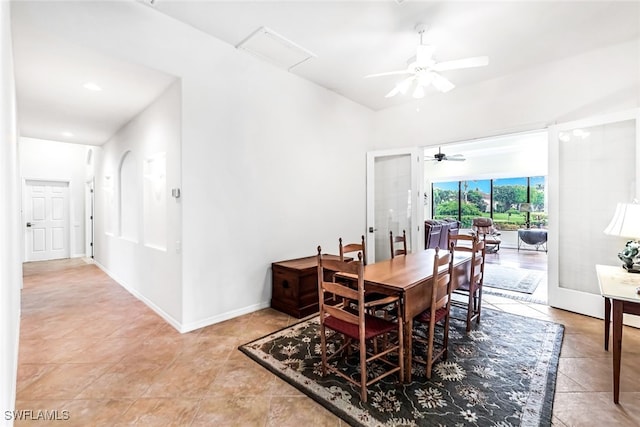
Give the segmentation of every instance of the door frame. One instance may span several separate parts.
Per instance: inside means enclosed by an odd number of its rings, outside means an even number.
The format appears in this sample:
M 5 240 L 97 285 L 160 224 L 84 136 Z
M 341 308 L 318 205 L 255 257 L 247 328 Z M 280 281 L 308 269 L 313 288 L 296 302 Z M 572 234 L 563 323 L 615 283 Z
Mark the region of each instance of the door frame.
M 23 232 L 21 233 L 22 239 L 22 245 L 23 249 L 22 254 L 22 263 L 31 261 L 27 261 L 26 224 L 25 212 L 27 188 L 27 181 L 47 182 L 67 183 L 68 195 L 67 207 L 69 214 L 67 236 L 69 244 L 69 258 L 73 258 L 72 247 L 71 249 L 74 235 L 71 217 L 72 215 L 72 190 L 71 179 L 65 178 L 56 178 L 28 177 L 22 176 L 21 216 L 21 225 L 23 228 Z
M 84 223 L 85 237 L 85 257 L 93 259 L 94 257 L 94 251 L 95 245 L 94 238 L 95 236 L 94 231 L 95 209 L 95 179 L 92 178 L 85 181 L 85 199 L 84 210 L 85 214 L 84 217 L 85 225 Z
M 560 149 L 559 138 L 559 132 L 580 128 L 585 128 L 630 120 L 636 120 L 636 165 L 640 164 L 640 109 L 633 109 L 620 112 L 605 114 L 549 126 L 549 173 L 548 177 L 549 217 L 548 264 L 548 288 L 549 306 L 571 311 L 593 317 L 604 318 L 604 307 L 602 295 L 559 287 L 559 204 L 560 200 L 559 189 L 557 182 L 560 167 L 559 154 Z M 636 186 L 635 195 L 636 199 L 640 194 L 640 167 L 636 167 L 635 176 Z M 636 326 L 640 325 L 635 319 L 630 322 Z M 631 319 L 625 316 L 627 325 Z
M 419 147 L 410 147 L 404 148 L 370 151 L 366 153 L 366 236 L 367 258 L 372 261 L 375 260 L 375 164 L 376 158 L 381 157 L 404 155 L 411 155 L 411 161 L 413 166 L 411 171 L 412 191 L 413 195 L 412 198 L 413 204 L 411 209 L 412 221 L 412 229 L 410 235 L 411 243 L 411 247 L 414 251 L 424 247 L 424 211 L 423 207 L 424 191 L 423 166 L 423 149 Z

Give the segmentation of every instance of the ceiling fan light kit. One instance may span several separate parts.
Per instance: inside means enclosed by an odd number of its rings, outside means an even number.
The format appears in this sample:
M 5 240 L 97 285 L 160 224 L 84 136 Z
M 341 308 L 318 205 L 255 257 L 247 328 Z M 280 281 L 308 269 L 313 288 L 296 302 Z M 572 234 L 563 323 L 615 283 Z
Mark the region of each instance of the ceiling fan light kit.
M 393 89 L 384 96 L 390 98 L 400 93 L 405 94 L 414 83 L 415 87 L 412 93 L 413 97 L 419 99 L 425 96 L 424 88 L 430 85 L 439 91 L 445 93 L 455 88 L 454 84 L 438 72 L 444 71 L 484 66 L 488 65 L 489 61 L 488 57 L 484 56 L 474 57 L 438 63 L 433 59 L 436 47 L 423 43 L 423 36 L 427 26 L 419 23 L 416 28 L 420 38 L 420 42 L 416 49 L 416 53 L 415 57 L 410 59 L 407 69 L 367 75 L 365 78 L 379 77 L 393 75 L 408 75 L 410 76 L 397 83 Z

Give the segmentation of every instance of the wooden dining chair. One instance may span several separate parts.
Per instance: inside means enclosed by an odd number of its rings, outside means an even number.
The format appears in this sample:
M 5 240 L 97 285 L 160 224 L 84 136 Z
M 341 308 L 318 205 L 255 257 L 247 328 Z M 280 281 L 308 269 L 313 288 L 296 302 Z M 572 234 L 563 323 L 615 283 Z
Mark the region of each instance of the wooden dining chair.
M 390 297 L 386 294 L 382 294 L 377 292 L 366 292 L 365 297 L 367 312 L 373 315 L 380 314 L 387 320 L 396 316 L 392 313 L 399 309 L 399 297 L 395 296 Z M 339 252 L 341 261 L 345 261 L 345 254 L 356 252 L 361 253 L 363 265 L 367 265 L 366 258 L 366 251 L 365 236 L 361 235 L 361 243 L 352 243 L 344 245 L 341 237 L 339 240 Z
M 431 307 L 415 317 L 414 321 L 428 325 L 428 330 L 426 337 L 419 333 L 415 327 L 412 339 L 426 346 L 426 355 L 413 354 L 412 358 L 415 362 L 426 364 L 426 377 L 430 379 L 434 362 L 441 358 L 446 360 L 448 352 L 448 339 L 453 270 L 453 246 L 450 251 L 442 251 L 436 247 L 435 252 L 431 285 Z M 442 328 L 442 337 L 440 341 L 436 340 L 435 333 L 437 325 Z
M 392 231 L 389 231 L 390 249 L 391 254 L 391 258 L 393 258 L 397 255 L 405 255 L 408 253 L 407 250 L 406 233 L 404 229 L 402 232 L 402 236 L 398 236 L 394 237 Z M 396 249 L 396 243 L 402 243 L 402 249 Z
M 361 253 L 356 261 L 347 262 L 323 258 L 320 246 L 318 246 L 318 263 L 319 313 L 322 360 L 322 375 L 326 376 L 328 371 L 360 387 L 362 401 L 367 402 L 367 386 L 397 372 L 399 382 L 404 376 L 402 320 L 400 316 L 395 322 L 368 314 L 365 307 L 364 270 Z M 349 357 L 351 346 L 357 346 L 359 359 L 359 373 L 345 374 L 344 365 L 329 363 L 332 359 L 342 356 Z M 341 283 L 334 279 L 327 281 L 323 269 L 347 273 L 357 278 L 357 286 Z M 346 301 L 355 301 L 357 306 L 343 304 L 331 305 L 325 302 L 325 293 L 337 295 Z M 328 342 L 327 329 L 337 332 L 330 337 L 339 341 L 335 346 L 336 350 L 332 354 L 328 354 Z M 386 339 L 388 334 L 397 334 L 397 340 Z M 374 364 L 371 369 L 367 368 Z
M 340 260 L 344 261 L 345 257 L 344 255 L 349 253 L 353 253 L 360 252 L 362 255 L 362 261 L 364 265 L 367 265 L 366 248 L 364 234 L 361 237 L 361 243 L 351 243 L 343 245 L 342 238 L 339 238 L 339 250 Z
M 449 235 L 449 241 L 456 252 L 465 252 L 471 254 L 471 259 L 469 275 L 463 278 L 457 278 L 457 288 L 452 292 L 463 296 L 464 300 L 453 299 L 452 303 L 454 306 L 463 308 L 466 313 L 466 331 L 470 332 L 474 320 L 478 323 L 480 322 L 482 299 L 482 290 L 486 252 L 485 240 L 479 240 L 478 235 Z

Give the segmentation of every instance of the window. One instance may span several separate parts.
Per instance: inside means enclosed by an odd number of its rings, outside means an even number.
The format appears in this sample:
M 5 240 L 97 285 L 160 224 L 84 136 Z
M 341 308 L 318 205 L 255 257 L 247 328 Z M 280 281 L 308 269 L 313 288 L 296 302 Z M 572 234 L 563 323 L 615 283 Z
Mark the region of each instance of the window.
M 432 215 L 433 219 L 455 218 L 461 221 L 463 228 L 471 228 L 472 218 L 481 217 L 489 217 L 493 219 L 495 227 L 500 230 L 509 231 L 531 226 L 535 227 L 546 228 L 547 224 L 546 201 L 546 177 L 542 176 L 535 177 L 522 177 L 498 179 L 474 180 L 441 182 L 432 184 Z
M 434 183 L 432 187 L 433 201 L 432 205 L 433 207 L 432 217 L 435 219 L 452 218 L 459 218 L 460 188 L 460 183 L 456 181 L 454 182 L 450 182 Z
M 522 205 L 528 203 L 528 178 L 510 178 L 504 179 L 493 180 L 493 203 L 494 211 L 493 216 L 494 226 L 500 230 L 516 230 L 526 225 L 527 219 L 527 207 Z
M 472 223 L 473 218 L 480 217 L 491 217 L 491 180 L 469 180 L 467 181 L 461 181 L 461 214 L 460 218 L 463 228 L 470 228 Z
M 537 177 L 531 177 L 529 186 L 530 190 L 530 202 L 531 206 L 530 221 L 531 226 L 542 228 L 546 228 L 548 223 L 547 214 L 547 207 L 546 178 L 542 175 Z

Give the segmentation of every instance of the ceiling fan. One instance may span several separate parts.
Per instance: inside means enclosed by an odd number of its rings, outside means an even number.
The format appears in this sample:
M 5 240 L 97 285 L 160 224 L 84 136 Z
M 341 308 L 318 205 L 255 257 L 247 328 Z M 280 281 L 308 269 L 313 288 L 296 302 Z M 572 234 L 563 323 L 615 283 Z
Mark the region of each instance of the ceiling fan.
M 451 155 L 449 156 L 441 152 L 441 147 L 439 147 L 438 151 L 439 152 L 435 154 L 434 153 L 433 158 L 428 158 L 424 160 L 433 161 L 435 161 L 440 162 L 444 160 L 447 161 L 464 161 L 466 160 L 463 156 L 462 154 L 457 154 Z
M 442 92 L 448 92 L 456 86 L 446 78 L 439 74 L 438 72 L 450 70 L 486 66 L 489 62 L 488 56 L 481 56 L 449 61 L 438 63 L 432 58 L 435 51 L 434 46 L 423 43 L 423 35 L 426 30 L 426 26 L 422 24 L 417 24 L 416 29 L 420 37 L 420 41 L 416 51 L 416 56 L 409 59 L 407 69 L 401 70 L 367 75 L 365 78 L 369 78 L 392 75 L 410 75 L 395 85 L 395 87 L 384 97 L 392 97 L 400 93 L 405 94 L 415 82 L 415 86 L 412 95 L 415 98 L 423 98 L 425 94 L 424 88 L 431 85 L 436 89 Z

